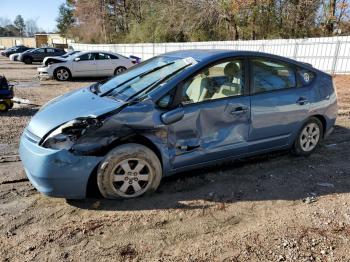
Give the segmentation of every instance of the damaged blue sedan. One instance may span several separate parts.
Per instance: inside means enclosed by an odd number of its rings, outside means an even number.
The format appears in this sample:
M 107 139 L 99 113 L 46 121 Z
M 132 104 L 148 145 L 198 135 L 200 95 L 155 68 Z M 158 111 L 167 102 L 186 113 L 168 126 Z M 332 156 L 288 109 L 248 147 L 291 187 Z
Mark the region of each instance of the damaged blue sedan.
M 322 139 L 332 131 L 337 115 L 337 101 L 331 76 L 314 68 L 310 65 L 277 56 L 254 52 L 243 52 L 223 50 L 187 50 L 168 53 L 148 60 L 104 83 L 97 83 L 64 95 L 49 102 L 33 117 L 23 133 L 20 144 L 20 156 L 29 179 L 37 190 L 48 196 L 78 199 L 86 197 L 88 185 L 95 184 L 105 198 L 133 198 L 156 190 L 162 178 L 177 172 L 214 164 L 224 160 L 236 159 L 278 150 L 291 150 L 295 155 L 307 156 L 315 150 Z

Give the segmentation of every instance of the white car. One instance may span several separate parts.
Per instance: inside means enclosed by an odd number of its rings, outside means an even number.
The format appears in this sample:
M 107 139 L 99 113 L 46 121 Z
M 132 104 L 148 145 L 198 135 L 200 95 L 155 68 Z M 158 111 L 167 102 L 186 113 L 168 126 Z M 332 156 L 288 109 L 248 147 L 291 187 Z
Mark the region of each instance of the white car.
M 21 53 L 15 53 L 10 55 L 9 58 L 11 61 L 19 61 L 19 56 L 32 50 L 34 50 L 34 48 L 31 48 Z
M 107 77 L 116 75 L 124 71 L 133 66 L 135 62 L 130 60 L 130 59 L 121 55 L 109 52 L 103 51 L 84 51 L 68 57 L 63 61 L 52 61 L 52 63 L 47 66 L 39 67 L 38 72 L 40 77 L 47 77 L 54 78 L 59 81 L 66 81 L 73 77 Z
M 10 60 L 12 61 L 16 61 L 18 57 L 20 54 L 21 53 L 13 53 L 15 54 L 11 54 L 9 57 Z

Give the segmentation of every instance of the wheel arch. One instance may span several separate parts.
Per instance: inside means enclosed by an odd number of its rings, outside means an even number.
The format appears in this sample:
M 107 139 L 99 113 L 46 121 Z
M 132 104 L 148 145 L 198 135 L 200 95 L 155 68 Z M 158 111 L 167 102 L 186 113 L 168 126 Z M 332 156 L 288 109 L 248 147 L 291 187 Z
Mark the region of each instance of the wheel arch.
M 60 65 L 56 67 L 53 72 L 55 73 L 56 71 L 62 68 L 67 70 L 72 77 L 72 72 L 70 68 L 66 66 L 62 65 Z
M 313 115 L 309 117 L 309 119 L 313 117 L 318 119 L 322 124 L 323 133 L 323 137 L 325 136 L 327 128 L 327 122 L 326 118 L 322 115 L 318 114 L 314 115 Z

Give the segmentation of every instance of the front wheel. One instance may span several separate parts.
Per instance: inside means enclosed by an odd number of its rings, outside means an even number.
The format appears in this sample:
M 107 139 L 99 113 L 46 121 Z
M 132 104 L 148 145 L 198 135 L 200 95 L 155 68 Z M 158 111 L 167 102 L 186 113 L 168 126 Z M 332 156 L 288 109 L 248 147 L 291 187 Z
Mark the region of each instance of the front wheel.
M 106 198 L 112 199 L 123 198 L 132 198 L 140 196 L 146 193 L 150 193 L 156 190 L 160 183 L 162 175 L 162 170 L 160 162 L 158 158 L 154 152 L 145 146 L 139 144 L 129 143 L 117 147 L 111 151 L 101 163 L 98 169 L 97 178 L 98 187 L 102 195 Z
M 300 156 L 307 156 L 314 152 L 314 151 L 317 147 L 322 139 L 323 135 L 323 126 L 320 120 L 314 117 L 312 117 L 305 123 L 298 135 L 295 141 L 292 151 L 293 154 Z
M 71 78 L 71 74 L 69 70 L 65 68 L 57 68 L 54 72 L 54 78 L 59 81 L 66 81 L 70 79 Z

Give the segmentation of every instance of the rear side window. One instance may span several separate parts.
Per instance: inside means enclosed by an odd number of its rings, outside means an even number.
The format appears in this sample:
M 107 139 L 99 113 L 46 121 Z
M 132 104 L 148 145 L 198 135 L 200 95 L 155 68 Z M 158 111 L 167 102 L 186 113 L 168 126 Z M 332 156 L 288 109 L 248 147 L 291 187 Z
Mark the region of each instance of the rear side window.
M 286 63 L 280 62 L 264 59 L 253 59 L 251 63 L 252 67 L 252 93 L 254 94 L 271 91 L 284 89 L 293 88 L 297 86 L 296 81 L 296 77 L 294 69 Z
M 47 53 L 54 53 L 56 51 L 53 49 L 49 48 L 45 50 L 47 50 Z
M 312 82 L 315 77 L 315 74 L 309 70 L 303 68 L 299 68 L 297 69 L 298 81 L 298 86 L 304 86 L 308 85 Z
M 106 60 L 111 59 L 109 54 L 102 53 L 98 53 L 98 60 Z

